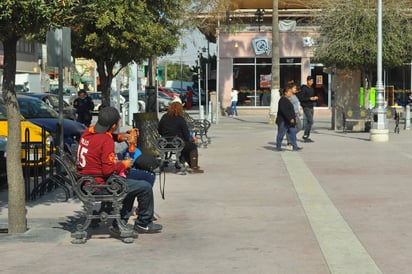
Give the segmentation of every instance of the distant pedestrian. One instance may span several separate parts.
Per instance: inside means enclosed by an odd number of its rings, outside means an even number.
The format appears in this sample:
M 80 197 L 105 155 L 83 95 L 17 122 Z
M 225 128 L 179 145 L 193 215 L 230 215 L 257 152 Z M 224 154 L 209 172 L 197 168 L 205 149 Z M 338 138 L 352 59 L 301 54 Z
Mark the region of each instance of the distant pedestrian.
M 76 110 L 77 116 L 77 121 L 83 124 L 88 127 L 90 126 L 92 119 L 92 112 L 94 108 L 94 104 L 92 99 L 88 96 L 86 91 L 82 88 L 78 93 L 78 97 L 74 100 L 73 105 L 73 106 Z
M 237 108 L 238 98 L 238 91 L 236 89 L 232 88 L 231 95 L 231 101 L 230 114 L 229 117 L 238 116 Z
M 188 89 L 185 95 L 185 101 L 184 99 L 185 105 L 187 110 L 191 110 L 192 106 L 193 98 L 193 94 L 191 89 Z
M 297 88 L 297 87 L 293 80 L 292 80 L 288 82 L 288 87 L 290 87 L 292 91 L 292 94 L 290 98 L 289 99 L 292 104 L 294 108 L 295 115 L 296 121 L 296 135 L 302 128 L 302 124 L 300 116 L 301 116 L 301 107 L 300 102 L 297 96 L 296 95 L 299 91 Z M 288 147 L 292 147 L 291 139 L 290 138 L 289 134 L 286 135 L 288 143 Z
M 316 103 L 318 99 L 313 88 L 314 79 L 313 76 L 308 76 L 307 79 L 307 83 L 303 85 L 302 84 L 301 91 L 298 96 L 300 102 L 303 109 L 305 122 L 304 127 L 304 133 L 303 138 L 304 142 L 315 142 L 311 139 L 310 138 L 310 134 L 314 121 L 313 117 L 314 113 L 314 106 Z
M 278 103 L 278 110 L 276 119 L 276 123 L 278 127 L 276 142 L 276 150 L 281 151 L 282 149 L 282 142 L 284 137 L 286 133 L 290 135 L 290 141 L 294 151 L 303 149 L 300 147 L 298 147 L 296 140 L 296 118 L 294 108 L 290 100 L 291 95 L 292 97 L 292 87 L 293 86 L 289 85 L 283 90 L 283 94 Z

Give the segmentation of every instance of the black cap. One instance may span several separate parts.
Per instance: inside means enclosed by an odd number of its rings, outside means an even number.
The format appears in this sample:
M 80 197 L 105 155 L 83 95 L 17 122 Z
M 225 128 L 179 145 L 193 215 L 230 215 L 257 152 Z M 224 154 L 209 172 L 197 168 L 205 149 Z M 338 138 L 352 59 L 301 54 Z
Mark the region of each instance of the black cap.
M 88 94 L 87 93 L 85 89 L 81 89 L 78 91 L 78 95 L 80 95 L 82 93 Z
M 95 125 L 94 129 L 96 133 L 104 133 L 109 130 L 112 125 L 116 123 L 120 120 L 120 115 L 117 109 L 112 107 L 104 107 L 106 108 L 102 108 L 99 112 L 97 123 Z
M 314 80 L 314 77 L 312 76 L 307 76 L 307 81 L 312 80 Z

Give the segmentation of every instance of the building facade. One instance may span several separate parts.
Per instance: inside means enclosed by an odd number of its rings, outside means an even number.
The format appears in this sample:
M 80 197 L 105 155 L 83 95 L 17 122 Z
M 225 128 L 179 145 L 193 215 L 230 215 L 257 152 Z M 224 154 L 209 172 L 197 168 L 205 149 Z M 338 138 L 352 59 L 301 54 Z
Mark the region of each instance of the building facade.
M 210 29 L 200 29 L 208 37 L 213 37 L 218 45 L 217 88 L 222 110 L 230 105 L 230 92 L 232 88 L 239 90 L 239 109 L 246 108 L 264 109 L 269 107 L 270 101 L 272 54 L 272 0 L 233 0 L 230 8 L 218 20 L 215 26 L 217 31 L 210 36 Z M 280 88 L 285 87 L 286 83 L 292 80 L 299 86 L 305 83 L 308 75 L 315 76 L 315 92 L 319 98 L 316 108 L 331 108 L 333 95 L 332 86 L 332 79 L 334 71 L 314 61 L 313 49 L 319 36 L 317 28 L 310 20 L 321 11 L 321 7 L 314 1 L 283 1 L 279 0 L 278 18 L 280 70 Z M 405 103 L 411 90 L 412 82 L 412 64 L 405 64 L 405 66 L 385 72 L 384 83 L 386 87 L 385 94 L 387 105 L 391 105 Z M 365 84 L 360 80 L 359 87 Z M 370 83 L 371 87 L 376 83 Z

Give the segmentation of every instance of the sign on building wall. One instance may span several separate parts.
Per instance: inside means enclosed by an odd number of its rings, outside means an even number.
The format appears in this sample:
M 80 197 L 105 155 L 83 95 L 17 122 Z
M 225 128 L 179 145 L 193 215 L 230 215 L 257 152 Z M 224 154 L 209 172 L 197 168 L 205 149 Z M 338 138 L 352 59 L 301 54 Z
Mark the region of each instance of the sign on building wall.
M 252 44 L 254 51 L 256 55 L 270 55 L 271 53 L 271 47 L 269 42 L 267 38 L 265 37 L 259 37 L 252 40 Z

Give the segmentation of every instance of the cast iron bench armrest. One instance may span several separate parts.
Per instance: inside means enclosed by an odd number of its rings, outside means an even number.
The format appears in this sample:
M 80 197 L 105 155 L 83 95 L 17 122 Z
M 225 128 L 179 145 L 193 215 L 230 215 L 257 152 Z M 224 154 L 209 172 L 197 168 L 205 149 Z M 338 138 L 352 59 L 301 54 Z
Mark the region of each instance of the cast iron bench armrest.
M 189 128 L 193 133 L 196 137 L 199 137 L 201 141 L 201 145 L 203 145 L 203 147 L 207 147 L 207 145 L 211 143 L 211 138 L 207 136 L 211 123 L 206 119 L 194 119 L 186 112 L 185 111 L 184 116 Z
M 85 243 L 87 239 L 87 230 L 93 220 L 99 220 L 107 223 L 108 220 L 112 219 L 116 219 L 120 229 L 120 236 L 123 242 L 128 243 L 133 242 L 133 230 L 121 221 L 120 211 L 122 207 L 122 203 L 128 193 L 128 186 L 125 178 L 113 174 L 106 178 L 104 184 L 98 184 L 95 178 L 103 176 L 99 175 L 76 174 L 77 179 L 73 186 L 73 190 L 77 195 L 77 196 L 83 203 L 86 213 L 86 219 L 84 223 L 76 225 L 76 231 L 72 233 L 72 243 L 76 244 L 81 243 Z M 97 211 L 93 209 L 98 202 L 101 207 L 111 208 L 108 211 L 104 210 Z

